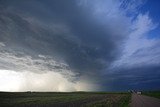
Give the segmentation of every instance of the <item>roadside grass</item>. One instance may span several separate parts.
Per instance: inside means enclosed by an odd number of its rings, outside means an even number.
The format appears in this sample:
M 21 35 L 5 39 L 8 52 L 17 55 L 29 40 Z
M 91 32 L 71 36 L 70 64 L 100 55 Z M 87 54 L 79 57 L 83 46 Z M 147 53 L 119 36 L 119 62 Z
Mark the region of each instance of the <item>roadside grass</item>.
M 158 98 L 160 99 L 160 91 L 145 91 L 147 92 L 142 92 L 142 94 L 153 97 Z
M 113 93 L 114 95 L 110 98 L 105 99 L 103 100 L 88 104 L 85 106 L 83 107 L 129 107 L 129 104 L 131 100 L 131 94 L 127 93 L 117 94 Z

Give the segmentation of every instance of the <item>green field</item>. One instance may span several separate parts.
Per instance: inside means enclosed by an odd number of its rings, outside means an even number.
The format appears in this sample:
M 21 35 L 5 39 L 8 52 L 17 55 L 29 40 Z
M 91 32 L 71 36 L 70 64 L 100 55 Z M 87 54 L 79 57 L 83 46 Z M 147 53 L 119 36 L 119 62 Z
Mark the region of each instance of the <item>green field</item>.
M 158 98 L 160 99 L 160 91 L 145 91 L 147 92 L 142 92 L 142 94 L 153 97 Z
M 128 107 L 129 102 L 130 104 L 131 94 L 129 93 L 115 93 L 97 92 L 72 92 L 68 93 L 44 92 L 13 92 L 9 93 L 5 92 L 1 92 L 0 95 L 0 107 Z

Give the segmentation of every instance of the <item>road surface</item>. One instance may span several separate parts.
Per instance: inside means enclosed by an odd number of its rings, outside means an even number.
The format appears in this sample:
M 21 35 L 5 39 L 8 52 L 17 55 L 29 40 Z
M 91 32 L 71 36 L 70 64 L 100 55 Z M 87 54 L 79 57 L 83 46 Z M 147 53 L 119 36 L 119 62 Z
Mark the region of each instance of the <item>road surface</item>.
M 133 93 L 132 96 L 131 107 L 160 107 L 160 99 L 155 98 L 143 95 L 139 95 L 135 93 Z

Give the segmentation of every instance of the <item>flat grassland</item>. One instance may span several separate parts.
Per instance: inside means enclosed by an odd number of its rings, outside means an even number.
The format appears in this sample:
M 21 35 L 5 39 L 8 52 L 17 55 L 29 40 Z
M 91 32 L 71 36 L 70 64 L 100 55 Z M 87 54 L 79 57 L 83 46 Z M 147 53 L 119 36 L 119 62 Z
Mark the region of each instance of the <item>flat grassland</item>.
M 130 102 L 131 98 L 131 94 L 129 93 L 116 93 L 98 92 L 71 92 L 67 93 L 61 92 L 0 92 L 0 107 L 128 107 L 128 105 Z
M 153 97 L 158 98 L 160 99 L 160 91 L 145 91 L 143 92 L 142 93 L 142 94 Z

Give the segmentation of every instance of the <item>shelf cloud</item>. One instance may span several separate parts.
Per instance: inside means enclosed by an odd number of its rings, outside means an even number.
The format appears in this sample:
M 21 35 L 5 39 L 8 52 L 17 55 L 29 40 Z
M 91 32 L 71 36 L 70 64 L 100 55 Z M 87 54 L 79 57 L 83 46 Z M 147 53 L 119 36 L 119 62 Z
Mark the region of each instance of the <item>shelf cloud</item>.
M 146 1 L 140 0 L 127 1 L 125 0 L 67 0 L 44 0 L 16 0 L 12 1 L 6 0 L 1 0 L 0 3 L 0 74 L 5 75 L 0 77 L 0 85 L 3 86 L 0 90 L 15 91 L 74 91 L 123 90 L 127 90 L 131 88 L 136 89 L 139 87 L 140 89 L 159 88 L 156 84 L 160 84 L 160 80 L 156 77 L 160 75 L 159 68 L 160 51 L 159 47 L 160 39 L 149 38 L 149 35 L 154 35 L 151 32 L 159 28 L 158 23 L 150 16 L 149 12 L 142 12 L 138 10 L 142 7 Z M 11 85 L 6 86 L 4 85 L 5 81 L 9 83 L 13 82 L 17 84 L 15 87 Z M 152 87 L 146 86 L 153 83 Z M 147 74 L 152 75 L 150 78 Z M 152 73 L 154 69 L 156 73 Z M 138 73 L 140 68 L 142 70 Z

